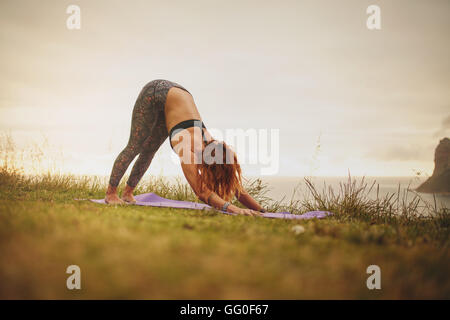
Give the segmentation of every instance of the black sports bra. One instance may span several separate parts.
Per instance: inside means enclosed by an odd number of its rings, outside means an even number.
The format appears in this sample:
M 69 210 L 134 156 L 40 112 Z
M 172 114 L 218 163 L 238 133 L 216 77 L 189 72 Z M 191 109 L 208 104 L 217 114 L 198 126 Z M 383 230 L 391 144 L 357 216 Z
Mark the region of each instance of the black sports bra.
M 206 143 L 208 142 L 206 138 L 204 133 L 203 128 L 206 129 L 205 125 L 204 124 L 201 120 L 195 119 L 190 119 L 181 122 L 174 126 L 170 131 L 169 136 L 170 146 L 171 146 L 173 150 L 174 148 L 172 144 L 172 137 L 176 134 L 185 129 L 192 127 L 199 127 L 202 131 L 202 137 L 204 142 Z

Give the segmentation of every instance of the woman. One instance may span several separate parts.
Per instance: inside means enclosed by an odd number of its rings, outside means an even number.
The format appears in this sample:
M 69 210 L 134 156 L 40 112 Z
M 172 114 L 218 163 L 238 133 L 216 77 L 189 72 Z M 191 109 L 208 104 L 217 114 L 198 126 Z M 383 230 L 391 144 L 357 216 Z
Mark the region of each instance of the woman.
M 168 136 L 171 146 L 180 157 L 182 169 L 188 182 L 199 199 L 213 207 L 228 212 L 247 215 L 257 215 L 265 210 L 242 188 L 241 171 L 235 154 L 225 143 L 214 140 L 204 126 L 192 96 L 189 91 L 179 84 L 166 80 L 158 79 L 150 82 L 143 88 L 138 97 L 133 110 L 130 137 L 127 145 L 115 161 L 111 174 L 105 201 L 110 204 L 134 203 L 133 191 L 148 168 L 155 153 Z M 139 153 L 139 156 L 134 165 L 121 199 L 117 195 L 117 187 L 126 170 L 132 161 Z M 243 209 L 233 205 L 229 202 L 235 195 L 241 203 L 249 209 Z M 213 157 L 212 161 L 204 161 L 204 153 L 208 149 L 209 160 Z

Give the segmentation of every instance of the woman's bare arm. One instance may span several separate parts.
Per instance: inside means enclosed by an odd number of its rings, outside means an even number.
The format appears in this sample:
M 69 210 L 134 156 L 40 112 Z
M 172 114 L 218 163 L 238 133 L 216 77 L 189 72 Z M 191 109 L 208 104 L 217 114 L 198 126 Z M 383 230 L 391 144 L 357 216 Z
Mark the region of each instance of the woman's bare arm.
M 194 192 L 200 200 L 217 209 L 222 211 L 223 205 L 227 202 L 224 200 L 214 192 L 206 188 L 200 189 L 200 176 L 198 172 L 195 164 L 186 164 L 182 162 L 181 165 L 184 174 L 187 180 Z M 258 215 L 259 212 L 249 209 L 243 209 L 231 204 L 227 208 L 227 212 L 248 215 Z
M 261 205 L 249 194 L 245 191 L 247 190 L 243 190 L 239 193 L 240 194 L 236 193 L 236 196 L 239 202 L 240 202 L 245 206 L 250 209 L 261 212 L 265 212 L 265 211 Z

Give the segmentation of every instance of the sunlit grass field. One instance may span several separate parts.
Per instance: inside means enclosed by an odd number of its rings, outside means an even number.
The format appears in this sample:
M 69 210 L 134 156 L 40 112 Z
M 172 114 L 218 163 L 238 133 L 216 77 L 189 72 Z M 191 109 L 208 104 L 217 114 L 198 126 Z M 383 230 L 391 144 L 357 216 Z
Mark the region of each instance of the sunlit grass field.
M 0 299 L 288 299 L 347 299 L 450 298 L 449 212 L 447 208 L 438 208 L 413 200 L 406 202 L 400 194 L 371 201 L 365 195 L 371 186 L 356 183 L 351 179 L 338 190 L 319 191 L 306 180 L 311 196 L 303 201 L 279 203 L 265 197 L 266 186 L 255 180 L 246 182 L 248 190 L 272 211 L 287 210 L 298 213 L 316 209 L 333 211 L 336 215 L 322 220 L 297 221 L 225 215 L 219 212 L 132 206 L 109 206 L 74 199 L 103 198 L 107 183 L 99 178 L 52 174 L 29 176 L 5 165 L 0 171 Z M 164 197 L 196 201 L 189 187 L 181 182 L 169 183 L 160 177 L 143 181 L 136 193 L 155 192 Z M 77 264 L 81 269 L 81 290 L 67 290 L 66 285 L 66 267 Z M 381 269 L 381 290 L 369 290 L 366 285 L 368 265 L 378 265 Z M 304 233 L 295 233 L 296 224 L 304 227 Z

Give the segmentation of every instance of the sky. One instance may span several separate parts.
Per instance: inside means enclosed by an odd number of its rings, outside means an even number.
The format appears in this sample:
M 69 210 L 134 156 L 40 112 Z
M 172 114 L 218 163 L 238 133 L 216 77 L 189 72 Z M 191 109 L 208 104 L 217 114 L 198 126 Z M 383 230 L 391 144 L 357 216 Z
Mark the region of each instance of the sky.
M 0 130 L 2 136 L 2 158 L 6 157 L 5 137 L 11 137 L 15 144 L 15 154 L 31 154 L 45 165 L 66 172 L 108 175 L 116 156 L 126 145 L 129 135 L 132 109 L 141 88 L 152 79 L 166 79 L 181 84 L 191 92 L 206 126 L 221 132 L 230 129 L 255 130 L 278 130 L 278 164 L 274 174 L 280 176 L 344 176 L 348 174 L 372 176 L 410 176 L 418 172 L 430 175 L 433 169 L 434 150 L 440 139 L 450 134 L 450 2 L 446 0 L 423 1 L 417 0 L 383 1 L 379 0 L 243 1 L 175 1 L 31 0 L 1 0 L 0 5 Z M 166 140 L 148 170 L 152 174 L 181 175 L 180 167 Z M 381 30 L 368 30 L 366 23 L 369 16 L 366 12 L 368 5 L 380 6 Z M 70 4 L 80 6 L 81 29 L 68 30 L 66 23 L 70 15 L 65 11 Z M 259 176 L 265 163 L 243 164 L 244 175 Z M 35 163 L 24 161 L 25 166 L 38 170 Z

